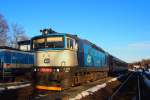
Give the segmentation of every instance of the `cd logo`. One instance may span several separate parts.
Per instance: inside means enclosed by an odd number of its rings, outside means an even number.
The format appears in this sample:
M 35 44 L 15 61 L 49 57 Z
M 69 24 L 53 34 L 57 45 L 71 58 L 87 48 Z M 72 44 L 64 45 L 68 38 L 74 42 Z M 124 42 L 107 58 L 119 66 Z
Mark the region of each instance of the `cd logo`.
M 50 59 L 49 58 L 45 58 L 44 61 L 44 63 L 50 63 Z

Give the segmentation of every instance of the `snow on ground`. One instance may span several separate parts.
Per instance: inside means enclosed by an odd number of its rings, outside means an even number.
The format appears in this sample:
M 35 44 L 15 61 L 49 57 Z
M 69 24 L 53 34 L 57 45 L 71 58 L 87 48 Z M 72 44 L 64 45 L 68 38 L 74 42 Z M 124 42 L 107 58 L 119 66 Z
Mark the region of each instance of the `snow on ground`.
M 135 72 L 135 69 L 128 69 L 129 71 L 134 72 Z
M 0 91 L 4 91 L 6 89 L 4 88 L 0 88 Z
M 5 84 L 4 84 L 0 86 L 0 91 L 10 90 L 15 89 L 23 88 L 28 86 L 32 86 L 31 85 L 30 83 L 17 85 L 18 84 L 10 84 L 9 86 L 5 86 L 6 84 L 9 85 L 7 83 Z
M 149 88 L 150 88 L 150 80 L 146 79 L 144 79 L 144 81 Z
M 149 71 L 145 71 L 146 74 L 149 75 L 150 75 L 150 72 Z
M 31 86 L 31 84 L 23 84 L 25 85 L 13 86 L 8 86 L 7 88 L 8 90 L 13 89 L 23 88 L 24 87 Z

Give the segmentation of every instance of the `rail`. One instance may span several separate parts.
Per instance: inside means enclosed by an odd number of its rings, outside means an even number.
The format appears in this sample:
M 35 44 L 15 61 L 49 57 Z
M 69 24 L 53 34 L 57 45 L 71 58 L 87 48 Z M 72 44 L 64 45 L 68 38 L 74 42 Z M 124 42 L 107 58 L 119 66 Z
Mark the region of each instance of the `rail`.
M 138 100 L 141 100 L 141 93 L 140 84 L 140 80 L 139 82 L 140 79 L 138 74 Z
M 143 94 L 142 86 L 143 88 L 143 86 L 140 80 L 141 79 L 140 76 L 140 72 L 135 72 L 131 74 L 130 74 L 125 81 L 121 84 L 117 90 L 115 90 L 115 92 L 110 96 L 108 100 L 112 100 L 115 98 L 113 97 L 119 96 L 119 91 L 121 91 L 124 87 L 125 86 L 126 88 L 126 85 L 129 86 L 127 85 L 132 83 L 128 80 L 131 80 L 131 76 L 133 79 L 133 77 L 137 79 L 134 81 L 136 83 L 132 85 L 135 85 L 136 87 L 135 91 L 133 88 L 133 90 L 135 94 L 136 100 L 142 100 Z M 125 92 L 129 92 L 125 90 L 123 93 L 127 94 L 129 94 Z
M 120 90 L 128 81 L 130 78 L 134 73 L 133 73 L 128 76 L 128 77 L 120 86 L 109 98 L 108 100 L 112 100 L 114 97 Z

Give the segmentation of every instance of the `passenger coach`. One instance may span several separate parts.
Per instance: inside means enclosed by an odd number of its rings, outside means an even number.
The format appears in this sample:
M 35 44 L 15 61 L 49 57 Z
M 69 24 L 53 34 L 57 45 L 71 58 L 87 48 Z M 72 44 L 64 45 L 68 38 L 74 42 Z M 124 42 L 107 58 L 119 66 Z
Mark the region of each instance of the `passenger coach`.
M 29 81 L 29 79 L 31 79 L 32 70 L 34 65 L 34 54 L 30 52 L 27 52 L 16 49 L 9 47 L 4 46 L 0 46 L 0 82 L 5 82 L 22 81 Z

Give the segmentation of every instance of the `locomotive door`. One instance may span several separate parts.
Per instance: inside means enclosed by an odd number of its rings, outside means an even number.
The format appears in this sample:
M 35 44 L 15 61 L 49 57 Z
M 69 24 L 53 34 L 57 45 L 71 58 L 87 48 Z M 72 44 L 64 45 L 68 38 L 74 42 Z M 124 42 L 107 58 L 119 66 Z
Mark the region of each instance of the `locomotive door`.
M 3 62 L 1 58 L 0 61 L 0 72 L 3 72 L 4 68 L 3 66 Z
M 112 73 L 113 71 L 114 64 L 113 66 L 113 60 L 112 56 L 109 56 L 109 72 Z
M 0 70 L 2 67 L 1 62 L 1 58 L 0 61 Z
M 2 79 L 3 82 L 4 80 L 4 74 L 5 70 L 4 72 L 4 68 L 3 64 L 4 66 L 2 59 L 0 59 L 0 71 L 1 75 L 0 73 L 1 76 L 0 76 Z

